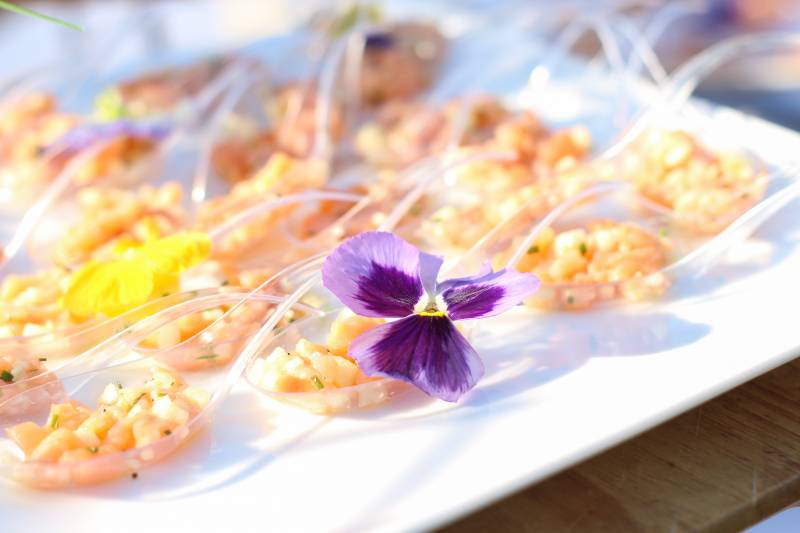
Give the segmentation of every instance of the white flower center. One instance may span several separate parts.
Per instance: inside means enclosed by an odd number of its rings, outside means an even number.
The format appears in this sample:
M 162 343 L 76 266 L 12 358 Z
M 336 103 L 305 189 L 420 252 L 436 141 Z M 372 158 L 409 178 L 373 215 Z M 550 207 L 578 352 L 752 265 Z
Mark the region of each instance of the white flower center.
M 432 300 L 429 294 L 425 293 L 416 304 L 414 307 L 414 313 L 423 316 L 432 316 L 439 317 L 447 315 L 447 305 L 443 298 L 440 294 L 435 296 Z

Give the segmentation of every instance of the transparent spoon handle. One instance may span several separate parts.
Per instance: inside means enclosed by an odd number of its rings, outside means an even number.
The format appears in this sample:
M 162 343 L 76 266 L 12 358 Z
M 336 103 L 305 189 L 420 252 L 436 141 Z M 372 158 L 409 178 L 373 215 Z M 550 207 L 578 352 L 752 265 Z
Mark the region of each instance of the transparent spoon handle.
M 210 231 L 209 235 L 213 241 L 217 242 L 231 232 L 245 224 L 278 208 L 290 205 L 329 200 L 356 203 L 364 199 L 364 196 L 345 192 L 311 190 L 299 194 L 284 196 L 259 203 L 239 212 L 234 216 L 227 219 L 224 223 Z
M 739 217 L 724 230 L 706 243 L 685 256 L 668 267 L 664 272 L 673 277 L 696 277 L 706 273 L 711 266 L 720 259 L 722 255 L 735 245 L 745 240 L 772 216 L 800 195 L 800 179 L 796 179 L 800 171 L 800 165 L 796 165 L 785 172 L 795 177 L 792 183 L 763 200 Z

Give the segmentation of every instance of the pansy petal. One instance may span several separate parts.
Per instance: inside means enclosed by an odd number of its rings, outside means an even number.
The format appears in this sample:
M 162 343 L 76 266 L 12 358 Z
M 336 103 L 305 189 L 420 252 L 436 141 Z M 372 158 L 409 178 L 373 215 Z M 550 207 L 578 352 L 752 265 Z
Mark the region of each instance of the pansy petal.
M 479 277 L 474 276 L 465 278 L 447 280 L 439 286 L 440 293 L 447 306 L 447 315 L 454 320 L 470 319 L 497 315 L 517 305 L 537 290 L 540 284 L 539 280 L 534 274 L 522 273 L 512 269 L 504 269 L 497 272 L 489 273 Z
M 442 283 L 439 288 L 439 292 L 440 292 L 453 282 L 459 283 L 465 281 L 473 281 L 479 279 L 492 273 L 493 271 L 492 266 L 490 261 L 485 261 L 481 266 L 479 271 L 473 275 L 460 278 L 452 278 Z
M 98 143 L 120 138 L 130 138 L 146 140 L 157 142 L 165 138 L 170 130 L 170 126 L 163 124 L 158 124 L 124 120 L 107 123 L 93 123 L 80 125 L 72 129 L 63 136 L 53 145 L 52 149 L 63 150 L 69 153 L 76 153 L 86 149 Z
M 322 268 L 323 285 L 336 295 L 343 304 L 359 315 L 370 317 L 403 317 L 412 313 L 415 305 L 423 294 L 423 286 L 420 277 L 420 252 L 412 245 L 390 233 L 382 232 L 365 232 L 349 239 L 339 246 L 326 260 Z
M 205 232 L 187 231 L 174 234 L 159 240 L 147 243 L 140 247 L 133 249 L 133 256 L 142 257 L 152 264 L 156 270 L 164 272 L 178 274 L 198 264 L 207 259 L 211 252 L 212 246 L 211 238 Z
M 408 382 L 430 395 L 446 401 L 455 402 L 473 387 L 484 373 L 484 367 L 476 351 L 447 317 L 428 317 L 413 315 L 400 320 L 383 324 L 369 330 L 358 337 L 350 344 L 349 353 L 358 363 L 363 372 L 369 376 L 384 376 Z
M 102 263 L 91 261 L 86 264 L 73 275 L 63 298 L 63 306 L 73 314 L 80 317 L 87 317 L 97 314 L 115 316 L 140 305 L 150 300 L 154 289 L 154 279 L 152 273 L 142 261 L 129 261 L 120 260 Z
M 419 271 L 419 276 L 422 282 L 424 290 L 431 298 L 435 297 L 437 289 L 437 280 L 439 272 L 443 263 L 443 257 L 420 252 Z

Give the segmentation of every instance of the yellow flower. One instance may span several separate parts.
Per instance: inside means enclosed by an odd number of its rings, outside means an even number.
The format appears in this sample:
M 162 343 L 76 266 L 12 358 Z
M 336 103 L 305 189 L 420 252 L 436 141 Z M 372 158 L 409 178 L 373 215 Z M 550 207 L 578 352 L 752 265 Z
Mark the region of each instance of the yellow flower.
M 98 314 L 115 316 L 178 289 L 180 281 L 180 273 L 206 259 L 211 252 L 211 241 L 207 234 L 199 232 L 184 232 L 146 243 L 139 247 L 122 249 L 118 258 L 107 261 L 89 261 L 73 274 L 61 304 L 75 316 L 86 317 Z

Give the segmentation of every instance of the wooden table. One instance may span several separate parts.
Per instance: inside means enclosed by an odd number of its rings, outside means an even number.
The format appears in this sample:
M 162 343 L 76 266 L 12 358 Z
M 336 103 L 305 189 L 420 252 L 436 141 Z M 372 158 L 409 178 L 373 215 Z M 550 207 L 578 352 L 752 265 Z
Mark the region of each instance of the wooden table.
M 740 531 L 800 500 L 800 363 L 800 358 L 774 370 L 608 451 L 457 522 L 441 531 L 448 533 L 490 532 L 607 532 Z

